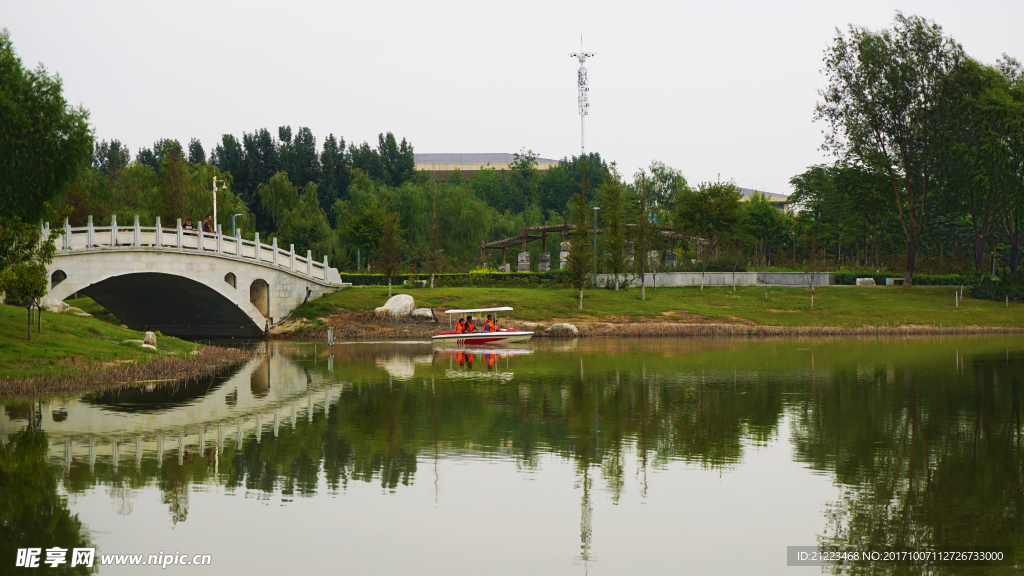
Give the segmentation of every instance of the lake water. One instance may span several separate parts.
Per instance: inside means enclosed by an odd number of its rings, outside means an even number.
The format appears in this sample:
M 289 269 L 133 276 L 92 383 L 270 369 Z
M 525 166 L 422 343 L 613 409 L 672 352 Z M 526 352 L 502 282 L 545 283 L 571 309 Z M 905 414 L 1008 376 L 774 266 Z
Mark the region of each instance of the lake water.
M 0 573 L 11 573 L 18 548 L 96 547 L 98 555 L 211 555 L 209 566 L 168 566 L 168 572 L 206 574 L 713 574 L 922 573 L 923 568 L 882 562 L 828 567 L 787 567 L 787 547 L 848 544 L 860 549 L 1008 546 L 1024 551 L 1024 452 L 1021 445 L 1020 396 L 1024 373 L 1024 336 L 730 340 L 543 340 L 496 352 L 434 348 L 428 343 L 267 345 L 267 356 L 221 377 L 193 384 L 0 406 Z M 1018 567 L 936 568 L 933 573 L 1012 574 Z M 146 574 L 160 568 L 107 565 L 100 574 Z

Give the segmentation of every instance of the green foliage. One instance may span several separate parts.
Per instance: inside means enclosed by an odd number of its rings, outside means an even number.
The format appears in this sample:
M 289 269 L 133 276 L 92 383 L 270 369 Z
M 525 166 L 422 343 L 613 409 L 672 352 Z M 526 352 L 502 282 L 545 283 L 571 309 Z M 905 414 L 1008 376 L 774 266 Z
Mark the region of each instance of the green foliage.
M 893 28 L 877 32 L 851 25 L 848 37 L 840 33 L 824 57 L 828 83 L 816 108 L 816 118 L 828 123 L 825 147 L 852 164 L 859 163 L 888 176 L 894 192 L 900 220 L 907 244 L 906 283 L 912 282 L 919 241 L 926 222 L 928 194 L 941 159 L 941 145 L 948 137 L 947 129 L 938 116 L 949 93 L 943 90 L 943 81 L 964 59 L 961 47 L 943 34 L 939 25 L 919 17 L 906 17 L 898 12 Z
M 9 31 L 5 28 L 0 31 L 0 143 L 0 214 L 34 222 L 44 215 L 44 204 L 59 195 L 79 171 L 88 165 L 92 149 L 92 136 L 88 123 L 88 112 L 81 107 L 75 108 L 68 105 L 62 94 L 62 83 L 59 76 L 50 76 L 42 65 L 34 70 L 26 70 L 14 50 Z
M 677 199 L 675 221 L 684 229 L 694 235 L 716 244 L 722 241 L 733 232 L 740 219 L 740 191 L 734 184 L 718 182 L 716 183 L 701 183 L 696 190 L 688 188 L 683 189 Z
M 389 292 L 389 297 L 393 277 L 397 273 L 400 262 L 399 239 L 400 232 L 397 215 L 394 213 L 386 213 L 384 218 L 377 262 L 377 266 L 388 280 Z
M 583 288 L 589 282 L 594 269 L 594 260 L 595 256 L 591 243 L 592 228 L 590 224 L 590 213 L 587 194 L 590 188 L 590 181 L 584 168 L 584 174 L 582 178 L 577 184 L 581 191 L 573 196 L 570 212 L 573 231 L 569 241 L 570 245 L 566 264 L 570 284 L 578 290 L 579 308 L 583 308 Z
M 327 253 L 333 243 L 333 235 L 326 215 L 321 208 L 315 183 L 307 183 L 301 192 L 290 181 L 287 173 L 282 171 L 274 175 L 268 183 L 260 186 L 259 191 L 264 211 L 272 218 L 276 225 L 279 246 L 286 247 L 294 245 L 296 253 L 303 254 L 312 250 L 315 258 Z
M 65 231 L 59 226 L 51 228 L 47 236 L 43 238 L 40 226 L 24 223 L 16 216 L 0 216 L 0 293 L 5 293 L 8 300 L 20 303 L 26 307 L 37 306 L 40 299 L 46 294 L 49 285 L 46 267 L 52 262 L 56 249 L 56 241 Z M 59 214 L 53 211 L 48 204 L 43 204 L 55 221 L 61 221 L 66 214 Z
M 89 540 L 88 531 L 76 514 L 71 514 L 65 497 L 61 493 L 57 476 L 47 462 L 50 443 L 45 432 L 37 430 L 35 426 L 31 426 L 14 434 L 0 446 L 0 479 L 4 488 L 0 493 L 0 554 L 7 558 L 14 558 L 19 547 L 61 548 L 69 551 L 75 548 L 95 547 Z M 66 564 L 59 572 L 67 574 L 89 574 L 95 572 L 96 568 Z
M 953 286 L 970 285 L 976 282 L 975 275 L 961 274 L 933 275 L 927 274 L 915 274 L 916 285 L 925 286 Z M 849 271 L 836 271 L 833 276 L 836 285 L 855 285 L 858 278 L 871 278 L 875 280 L 877 286 L 885 286 L 887 278 L 901 278 L 902 276 L 896 273 L 853 272 Z
M 618 289 L 618 280 L 626 271 L 627 263 L 623 255 L 626 236 L 626 222 L 625 203 L 626 187 L 618 173 L 614 162 L 599 189 L 598 194 L 601 222 L 605 230 L 599 239 L 599 263 L 603 270 L 616 279 L 614 285 Z

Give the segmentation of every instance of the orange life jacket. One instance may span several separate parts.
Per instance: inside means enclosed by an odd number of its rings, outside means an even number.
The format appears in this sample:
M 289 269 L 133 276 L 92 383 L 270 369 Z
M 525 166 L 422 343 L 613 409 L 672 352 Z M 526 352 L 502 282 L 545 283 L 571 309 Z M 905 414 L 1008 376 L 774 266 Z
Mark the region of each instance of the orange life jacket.
M 455 329 L 456 333 L 460 333 L 458 334 L 464 333 L 464 326 L 462 322 L 458 321 L 457 323 L 456 321 Z
M 475 331 L 475 327 L 473 323 L 469 321 L 467 321 L 466 326 L 466 332 L 471 332 Z
M 492 320 L 487 320 L 484 325 L 484 328 L 485 332 L 491 332 L 496 331 L 496 328 Z

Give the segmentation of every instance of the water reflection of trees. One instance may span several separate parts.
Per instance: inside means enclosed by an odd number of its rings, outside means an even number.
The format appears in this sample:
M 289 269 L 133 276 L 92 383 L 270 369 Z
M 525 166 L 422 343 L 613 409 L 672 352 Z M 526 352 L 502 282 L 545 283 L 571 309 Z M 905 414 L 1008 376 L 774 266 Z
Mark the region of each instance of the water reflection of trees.
M 13 566 L 19 548 L 40 548 L 44 550 L 55 547 L 66 549 L 68 563 L 54 569 L 42 563 L 46 558 L 45 552 L 41 553 L 40 566 L 49 573 L 74 574 L 86 574 L 94 572 L 98 567 L 70 566 L 70 553 L 75 548 L 92 547 L 85 530 L 77 515 L 72 515 L 68 509 L 66 499 L 58 493 L 58 477 L 47 463 L 49 444 L 45 432 L 30 428 L 12 436 L 8 443 L 0 445 L 0 557 L 6 567 Z
M 1021 457 L 1020 390 L 1024 374 L 1024 356 L 1006 354 L 978 357 L 952 374 L 947 367 L 912 365 L 889 373 L 880 368 L 870 373 L 836 370 L 828 380 L 812 387 L 810 397 L 798 407 L 793 439 L 798 457 L 817 469 L 833 472 L 843 489 L 841 498 L 828 508 L 828 526 L 821 540 L 825 545 L 853 545 L 859 548 L 963 546 L 1013 546 L 1020 550 L 1024 531 L 1024 461 Z M 834 569 L 838 573 L 917 573 L 921 567 L 895 567 L 876 564 Z M 988 568 L 986 573 L 999 573 L 999 568 Z M 1005 567 L 1008 574 L 1016 568 Z
M 583 493 L 581 525 L 582 559 L 587 559 L 588 512 L 595 482 L 603 483 L 614 501 L 635 472 L 644 491 L 644 472 L 676 460 L 710 469 L 727 469 L 741 462 L 746 450 L 776 437 L 784 414 L 789 419 L 795 459 L 835 477 L 843 496 L 828 507 L 823 543 L 883 546 L 948 546 L 1022 544 L 1022 480 L 1020 394 L 1024 356 L 973 356 L 973 360 L 943 363 L 915 349 L 918 356 L 904 362 L 867 350 L 879 358 L 877 365 L 866 361 L 795 362 L 759 369 L 731 350 L 691 366 L 692 358 L 638 355 L 627 362 L 620 356 L 592 356 L 571 351 L 552 361 L 515 359 L 513 382 L 444 378 L 447 362 L 436 370 L 421 365 L 407 380 L 390 379 L 371 354 L 335 361 L 334 369 L 344 374 L 346 386 L 332 390 L 330 408 L 282 425 L 276 435 L 267 433 L 223 446 L 216 480 L 229 489 L 300 496 L 316 494 L 323 481 L 330 491 L 345 490 L 351 482 L 371 482 L 390 492 L 414 481 L 425 457 L 461 451 L 512 458 L 522 467 L 534 467 L 546 453 L 573 461 Z M 64 482 L 72 492 L 95 482 L 135 488 L 156 481 L 175 521 L 186 519 L 190 484 L 215 481 L 213 466 L 205 457 L 179 459 L 170 454 L 159 462 L 145 458 L 137 467 L 73 464 Z M 298 359 L 319 378 L 327 375 L 325 362 Z M 640 470 L 625 470 L 630 460 L 637 460 Z

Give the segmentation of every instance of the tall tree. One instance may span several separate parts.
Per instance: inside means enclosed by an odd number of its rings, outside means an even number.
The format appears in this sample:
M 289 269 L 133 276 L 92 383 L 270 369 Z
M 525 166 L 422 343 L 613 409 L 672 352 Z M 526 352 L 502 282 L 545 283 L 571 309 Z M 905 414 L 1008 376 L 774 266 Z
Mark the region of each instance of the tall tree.
M 175 146 L 165 155 L 162 161 L 162 168 L 159 174 L 159 194 L 161 198 L 161 207 L 163 213 L 172 219 L 188 217 L 187 210 L 187 194 L 186 190 L 188 173 L 188 168 L 180 146 Z
M 346 198 L 348 186 L 351 182 L 351 159 L 347 154 L 344 138 L 337 138 L 331 133 L 324 141 L 320 159 L 320 166 L 319 195 L 322 208 L 327 212 L 337 200 Z
M 399 236 L 398 215 L 390 211 L 385 215 L 381 231 L 382 233 L 377 261 L 377 265 L 383 275 L 387 277 L 389 299 L 392 295 L 392 279 L 397 272 L 400 261 Z
M 198 164 L 205 163 L 206 161 L 205 151 L 199 139 L 195 138 L 192 138 L 189 143 L 188 148 L 188 162 L 191 164 Z
M 578 290 L 578 301 L 579 309 L 583 309 L 583 290 L 591 276 L 593 271 L 594 255 L 591 245 L 591 235 L 593 230 L 590 224 L 589 205 L 586 192 L 589 188 L 589 179 L 584 175 L 578 184 L 580 189 L 572 198 L 570 213 L 573 228 L 569 240 L 570 245 L 567 265 L 570 284 Z
M 105 140 L 98 143 L 95 146 L 92 158 L 92 167 L 96 170 L 106 176 L 117 173 L 125 168 L 131 160 L 131 155 L 129 150 L 117 139 L 112 139 L 109 143 Z
M 626 235 L 625 230 L 625 208 L 624 203 L 625 187 L 613 161 L 598 192 L 598 196 L 601 209 L 601 222 L 604 228 L 600 243 L 601 255 L 599 259 L 602 266 L 613 280 L 615 290 L 619 290 L 620 278 L 626 271 L 626 262 L 623 256 Z
M 640 169 L 634 176 L 632 203 L 636 221 L 631 233 L 634 244 L 634 268 L 639 275 L 641 291 L 641 301 L 646 299 L 645 277 L 650 268 L 648 260 L 648 254 L 658 242 L 658 230 L 654 221 L 656 201 L 655 197 L 654 184 L 644 169 Z
M 82 108 L 69 106 L 62 93 L 62 83 L 59 76 L 50 76 L 41 64 L 34 71 L 26 70 L 14 50 L 8 30 L 4 28 L 0 32 L 0 214 L 19 217 L 26 221 L 36 221 L 43 215 L 45 203 L 61 193 L 79 170 L 88 165 L 92 151 L 93 138 L 88 123 L 88 112 Z
M 925 227 L 929 194 L 933 184 L 946 127 L 937 113 L 946 94 L 943 81 L 961 62 L 964 56 L 961 47 L 945 35 L 937 24 L 924 18 L 897 13 L 894 27 L 877 33 L 862 27 L 850 26 L 847 36 L 838 31 L 833 45 L 826 51 L 824 61 L 828 81 L 821 93 L 823 100 L 816 105 L 815 117 L 828 123 L 824 148 L 855 164 L 860 162 L 889 176 L 907 245 L 906 285 L 911 285 L 920 236 Z
M 1021 245 L 1024 240 L 1024 68 L 1019 61 L 1005 55 L 997 63 L 997 67 L 1003 75 L 1008 86 L 1006 97 L 1001 100 L 1000 108 L 1004 119 L 1003 130 L 1006 136 L 1003 152 L 1003 168 L 998 184 L 1001 194 L 1000 224 L 1010 246 L 1010 267 L 1013 272 L 1017 272 L 1020 262 Z
M 968 217 L 972 228 L 975 266 L 978 271 L 985 269 L 983 260 L 989 238 L 997 227 L 997 217 L 1000 201 L 999 172 L 1003 168 L 1005 133 L 1001 128 L 1005 125 L 1004 108 L 1000 106 L 1006 92 L 1006 83 L 1002 74 L 994 68 L 985 66 L 970 58 L 966 58 L 944 81 L 950 96 L 941 102 L 943 118 L 948 127 L 942 150 L 942 162 L 938 163 L 937 175 L 948 193 L 944 195 L 949 208 Z

